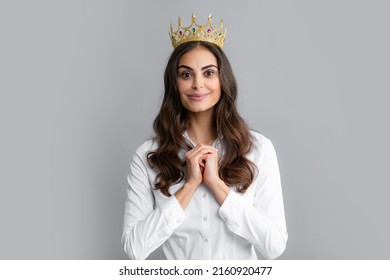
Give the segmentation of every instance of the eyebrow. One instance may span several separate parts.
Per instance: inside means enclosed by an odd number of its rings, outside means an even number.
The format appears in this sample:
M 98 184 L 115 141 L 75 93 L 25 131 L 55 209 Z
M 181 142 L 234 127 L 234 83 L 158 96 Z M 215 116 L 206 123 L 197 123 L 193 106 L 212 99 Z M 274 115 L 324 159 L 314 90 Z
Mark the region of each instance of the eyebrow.
M 210 64 L 211 65 L 207 65 L 201 68 L 201 70 L 204 70 L 208 68 L 215 67 L 218 71 L 218 67 L 216 65 Z M 179 70 L 181 68 L 183 68 L 193 71 L 193 68 L 190 67 L 186 65 L 181 65 L 176 69 Z

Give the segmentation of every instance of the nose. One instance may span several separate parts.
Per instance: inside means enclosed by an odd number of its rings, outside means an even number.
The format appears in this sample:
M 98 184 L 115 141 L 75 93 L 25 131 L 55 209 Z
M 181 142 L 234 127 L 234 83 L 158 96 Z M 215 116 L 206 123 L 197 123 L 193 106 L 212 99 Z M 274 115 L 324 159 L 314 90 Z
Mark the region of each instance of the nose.
M 200 78 L 197 74 L 197 76 L 194 76 L 193 81 L 193 89 L 198 89 L 203 88 L 203 80 L 201 76 Z

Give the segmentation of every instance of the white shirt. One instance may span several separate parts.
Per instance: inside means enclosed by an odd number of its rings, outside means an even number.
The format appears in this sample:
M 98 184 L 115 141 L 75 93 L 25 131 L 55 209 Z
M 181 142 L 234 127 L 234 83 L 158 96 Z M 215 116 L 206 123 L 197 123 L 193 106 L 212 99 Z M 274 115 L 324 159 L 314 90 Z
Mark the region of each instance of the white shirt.
M 250 131 L 255 141 L 254 146 L 248 157 L 258 167 L 258 174 L 251 185 L 244 194 L 239 194 L 233 186 L 222 205 L 219 205 L 210 189 L 203 183 L 198 187 L 186 209 L 182 208 L 173 194 L 185 184 L 184 180 L 178 184 L 171 186 L 169 190 L 172 195 L 169 198 L 154 188 L 155 179 L 159 171 L 150 167 L 147 161 L 147 152 L 157 149 L 157 142 L 153 139 L 147 140 L 137 149 L 130 166 L 122 236 L 122 244 L 126 253 L 130 259 L 144 259 L 152 252 L 161 246 L 167 259 L 257 259 L 254 247 L 267 259 L 274 259 L 281 255 L 285 249 L 288 236 L 286 226 L 279 170 L 276 154 L 271 141 L 259 133 Z M 222 147 L 219 141 L 215 141 L 212 145 L 220 151 Z M 179 156 L 184 162 L 184 156 L 187 151 L 183 149 L 179 152 Z M 184 134 L 189 139 L 188 134 Z

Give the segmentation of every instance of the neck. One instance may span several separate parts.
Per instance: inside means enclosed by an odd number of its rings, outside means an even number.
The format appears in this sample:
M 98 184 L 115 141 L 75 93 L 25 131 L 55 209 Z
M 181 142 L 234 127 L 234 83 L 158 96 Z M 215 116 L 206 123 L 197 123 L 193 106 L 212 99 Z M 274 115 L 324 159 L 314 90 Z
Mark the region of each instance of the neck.
M 211 110 L 203 112 L 195 113 L 189 113 L 188 116 L 189 124 L 187 129 L 191 139 L 196 145 L 199 144 L 211 145 L 217 136 L 217 135 L 214 123 L 213 111 Z

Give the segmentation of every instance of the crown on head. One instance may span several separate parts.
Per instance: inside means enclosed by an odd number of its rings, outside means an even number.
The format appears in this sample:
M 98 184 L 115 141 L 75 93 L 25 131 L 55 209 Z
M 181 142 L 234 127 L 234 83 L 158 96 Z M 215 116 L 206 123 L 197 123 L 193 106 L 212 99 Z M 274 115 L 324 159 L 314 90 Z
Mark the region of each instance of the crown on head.
M 175 48 L 181 44 L 192 41 L 206 41 L 217 45 L 222 48 L 224 43 L 227 29 L 223 30 L 223 21 L 221 20 L 219 28 L 215 28 L 212 24 L 212 14 L 209 15 L 207 23 L 204 25 L 200 25 L 196 23 L 196 17 L 193 13 L 191 24 L 187 27 L 183 27 L 180 16 L 178 19 L 178 27 L 176 31 L 173 31 L 172 24 L 170 24 L 170 35 L 173 47 Z

